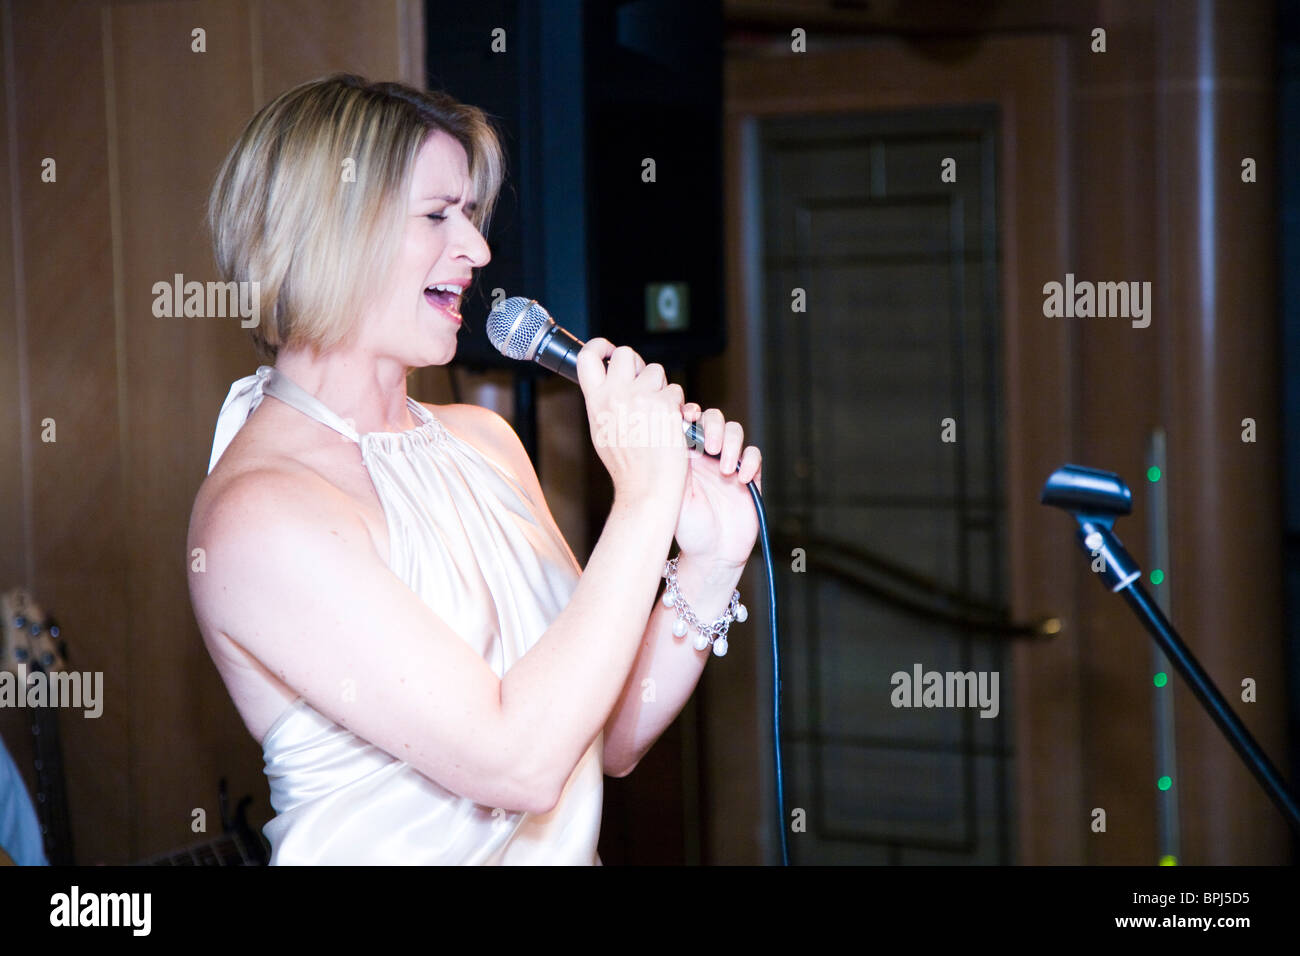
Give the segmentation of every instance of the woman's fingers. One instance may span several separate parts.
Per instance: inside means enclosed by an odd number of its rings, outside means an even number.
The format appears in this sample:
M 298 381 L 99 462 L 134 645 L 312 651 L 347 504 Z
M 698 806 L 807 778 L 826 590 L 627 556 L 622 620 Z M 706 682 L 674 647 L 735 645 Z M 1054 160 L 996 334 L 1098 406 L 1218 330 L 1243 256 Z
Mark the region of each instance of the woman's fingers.
M 722 449 L 724 436 L 725 419 L 720 409 L 710 408 L 702 413 L 699 420 L 700 426 L 704 434 L 705 452 L 711 455 L 719 455 Z
M 745 448 L 743 427 L 737 422 L 726 420 L 720 409 L 712 408 L 701 412 L 698 405 L 691 403 L 683 407 L 682 416 L 687 421 L 697 421 L 703 432 L 705 450 L 708 454 L 717 456 L 720 473 L 724 475 L 736 474 L 743 484 L 751 481 L 761 468 L 761 456 L 756 446 Z
M 634 379 L 645 366 L 644 362 L 634 350 L 626 346 L 620 346 L 612 349 L 609 359 L 608 369 L 611 374 L 616 372 L 629 380 Z
M 661 363 L 642 363 L 637 375 L 637 381 L 648 385 L 652 388 L 663 388 L 667 386 L 667 375 Z
M 736 471 L 743 444 L 743 430 L 740 424 L 734 421 L 727 421 L 724 427 L 724 438 L 719 460 L 721 473 L 725 475 L 731 475 Z
M 603 383 L 606 375 L 604 360 L 612 355 L 616 350 L 610 341 L 601 337 L 596 337 L 587 341 L 576 357 L 577 374 L 580 386 L 585 393 Z
M 704 451 L 713 456 L 717 456 L 719 470 L 722 475 L 735 475 L 742 485 L 755 480 L 761 493 L 761 451 L 755 446 L 744 447 L 744 434 L 742 426 L 737 422 L 727 420 L 720 409 L 712 408 L 705 410 L 698 403 L 690 402 L 681 404 L 681 416 L 687 422 L 697 424 L 704 437 Z M 657 362 L 645 366 L 638 379 L 643 377 L 657 379 L 664 373 Z M 679 386 L 667 386 L 680 393 Z

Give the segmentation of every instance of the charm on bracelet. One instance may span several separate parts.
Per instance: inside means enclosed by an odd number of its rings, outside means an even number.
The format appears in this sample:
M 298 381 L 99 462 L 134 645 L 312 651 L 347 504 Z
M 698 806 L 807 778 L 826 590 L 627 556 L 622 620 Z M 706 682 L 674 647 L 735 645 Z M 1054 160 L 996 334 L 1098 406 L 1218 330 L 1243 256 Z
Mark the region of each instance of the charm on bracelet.
M 682 596 L 678 585 L 677 572 L 680 555 L 666 562 L 663 575 L 667 583 L 662 599 L 664 605 L 677 610 L 677 618 L 673 626 L 673 634 L 680 638 L 685 636 L 691 627 L 698 631 L 692 645 L 699 651 L 711 647 L 714 655 L 720 657 L 726 655 L 728 648 L 727 634 L 732 621 L 744 622 L 747 618 L 747 610 L 741 602 L 738 590 L 733 590 L 729 604 L 720 617 L 710 624 L 702 623 Z

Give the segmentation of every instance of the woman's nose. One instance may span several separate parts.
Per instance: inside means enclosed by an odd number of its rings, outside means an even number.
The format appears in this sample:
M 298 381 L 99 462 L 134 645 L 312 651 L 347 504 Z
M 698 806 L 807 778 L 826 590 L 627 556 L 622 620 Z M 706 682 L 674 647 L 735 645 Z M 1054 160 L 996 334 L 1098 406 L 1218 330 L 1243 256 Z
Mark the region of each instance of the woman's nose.
M 461 233 L 458 237 L 458 244 L 461 250 L 470 260 L 473 265 L 480 268 L 486 265 L 490 260 L 491 256 L 490 249 L 485 239 L 472 222 L 467 219 L 463 221 Z

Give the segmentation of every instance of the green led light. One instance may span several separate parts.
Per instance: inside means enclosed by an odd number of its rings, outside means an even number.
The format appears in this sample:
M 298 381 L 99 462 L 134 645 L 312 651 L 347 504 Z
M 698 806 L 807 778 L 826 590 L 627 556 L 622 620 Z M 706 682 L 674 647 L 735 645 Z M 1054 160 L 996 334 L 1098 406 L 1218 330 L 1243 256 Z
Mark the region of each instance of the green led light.
M 1174 866 L 1178 865 L 1176 857 L 1172 855 L 1166 855 L 1161 857 L 1159 864 L 1161 866 Z
M 1170 789 L 1172 785 L 1172 781 L 1170 777 L 1166 776 L 1161 776 L 1157 782 L 1158 788 L 1162 791 L 1166 791 Z
M 1164 687 L 1168 681 L 1168 675 L 1164 672 L 1159 672 L 1154 675 L 1153 680 L 1154 685 L 1158 687 Z
M 1164 574 L 1162 570 L 1158 569 L 1154 569 L 1150 575 L 1150 580 L 1153 585 L 1158 585 L 1162 583 L 1164 579 Z
M 1157 466 L 1152 466 L 1148 469 L 1147 476 L 1149 481 L 1153 483 L 1159 481 L 1161 474 L 1160 470 Z

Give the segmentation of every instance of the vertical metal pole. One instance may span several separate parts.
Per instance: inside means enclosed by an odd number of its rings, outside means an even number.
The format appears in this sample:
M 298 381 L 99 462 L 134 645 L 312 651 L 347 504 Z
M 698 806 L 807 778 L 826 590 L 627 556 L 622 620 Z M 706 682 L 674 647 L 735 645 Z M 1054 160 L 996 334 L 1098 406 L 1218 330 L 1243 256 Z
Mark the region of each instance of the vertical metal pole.
M 1168 776 L 1175 784 L 1164 791 L 1157 791 L 1156 807 L 1157 821 L 1157 862 L 1180 862 L 1180 839 L 1174 697 L 1175 687 L 1168 659 L 1157 643 L 1152 643 L 1152 694 L 1155 770 L 1150 785 L 1159 777 Z M 1147 476 L 1148 506 L 1148 552 L 1151 556 L 1150 566 L 1163 572 L 1169 568 L 1169 557 L 1166 436 L 1163 428 L 1154 428 L 1148 438 L 1147 468 L 1159 468 L 1159 477 L 1153 482 Z M 1165 581 L 1154 588 L 1154 600 L 1166 617 L 1170 616 L 1170 583 Z M 1156 686 L 1154 674 L 1165 674 L 1164 686 Z
M 541 469 L 538 456 L 537 415 L 535 398 L 536 378 L 531 369 L 515 372 L 513 380 L 514 404 L 514 427 L 540 479 Z

